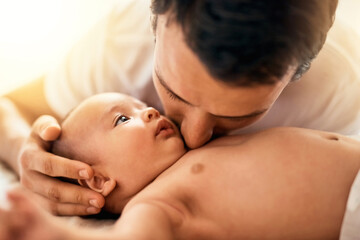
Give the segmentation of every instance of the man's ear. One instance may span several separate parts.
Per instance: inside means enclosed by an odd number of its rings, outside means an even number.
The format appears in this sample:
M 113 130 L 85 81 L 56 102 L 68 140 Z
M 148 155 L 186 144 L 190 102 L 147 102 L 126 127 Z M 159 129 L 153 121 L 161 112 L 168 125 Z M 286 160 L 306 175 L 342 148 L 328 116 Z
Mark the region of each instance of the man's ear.
M 110 178 L 104 176 L 99 173 L 95 172 L 94 176 L 90 179 L 79 179 L 78 181 L 81 186 L 84 186 L 89 188 L 95 191 L 100 193 L 105 197 L 109 195 L 114 189 L 116 185 L 116 181 L 114 179 Z

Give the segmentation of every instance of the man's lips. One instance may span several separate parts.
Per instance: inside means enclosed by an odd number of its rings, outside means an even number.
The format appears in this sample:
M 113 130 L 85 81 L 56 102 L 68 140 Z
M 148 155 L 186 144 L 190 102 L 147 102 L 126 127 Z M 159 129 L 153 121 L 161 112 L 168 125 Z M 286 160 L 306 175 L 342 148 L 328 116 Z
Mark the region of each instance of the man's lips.
M 174 131 L 173 126 L 168 120 L 164 119 L 160 119 L 162 120 L 159 120 L 155 134 L 155 136 L 161 135 L 159 134 L 166 136 L 164 137 L 174 134 L 175 130 Z

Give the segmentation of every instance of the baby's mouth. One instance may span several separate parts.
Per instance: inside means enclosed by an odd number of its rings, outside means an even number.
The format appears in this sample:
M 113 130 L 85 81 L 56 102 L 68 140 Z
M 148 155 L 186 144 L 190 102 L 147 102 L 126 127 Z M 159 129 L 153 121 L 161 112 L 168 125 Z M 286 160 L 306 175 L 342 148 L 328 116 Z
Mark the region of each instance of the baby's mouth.
M 155 133 L 155 137 L 156 136 L 160 135 L 166 137 L 174 134 L 175 132 L 172 125 L 169 121 L 165 119 L 161 119 L 158 123 L 157 128 Z

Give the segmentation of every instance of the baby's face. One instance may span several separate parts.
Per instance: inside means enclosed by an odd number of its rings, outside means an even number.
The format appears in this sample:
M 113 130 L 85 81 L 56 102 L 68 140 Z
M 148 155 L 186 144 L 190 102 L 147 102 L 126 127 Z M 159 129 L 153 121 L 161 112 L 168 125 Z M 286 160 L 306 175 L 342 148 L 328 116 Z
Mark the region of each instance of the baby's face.
M 115 179 L 117 183 L 117 199 L 129 199 L 141 190 L 152 181 L 161 173 L 178 160 L 185 152 L 183 141 L 178 130 L 174 124 L 165 117 L 160 115 L 158 111 L 152 108 L 148 108 L 145 104 L 131 97 L 115 93 L 107 93 L 94 96 L 84 101 L 79 107 L 75 109 L 63 123 L 63 137 L 71 139 L 72 145 L 83 159 L 78 159 L 90 163 L 96 172 L 98 171 L 105 176 Z

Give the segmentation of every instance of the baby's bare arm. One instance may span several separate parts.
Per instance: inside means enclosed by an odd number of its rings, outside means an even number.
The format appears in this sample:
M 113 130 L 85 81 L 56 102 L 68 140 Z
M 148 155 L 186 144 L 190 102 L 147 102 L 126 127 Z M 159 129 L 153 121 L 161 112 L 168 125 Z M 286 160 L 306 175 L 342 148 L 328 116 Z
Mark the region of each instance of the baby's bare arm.
M 42 240 L 56 240 L 60 239 L 69 240 L 96 240 L 100 239 L 104 240 L 151 239 L 161 240 L 164 239 L 173 239 L 171 222 L 165 211 L 160 207 L 154 204 L 142 203 L 133 205 L 117 222 L 114 227 L 104 231 L 100 229 L 93 229 L 70 225 L 65 221 L 46 212 L 23 193 L 19 192 L 11 192 L 8 196 L 12 206 L 9 210 L 0 209 L 0 239 L 5 240 L 31 240 L 35 239 Z
M 173 222 L 167 212 L 159 205 L 155 204 L 151 202 L 141 202 L 133 205 L 126 211 L 124 213 L 116 224 L 115 227 L 115 231 L 118 232 L 122 239 L 136 239 L 159 240 L 174 239 L 173 230 Z
M 114 227 L 109 231 L 100 231 L 89 229 L 70 228 L 66 229 L 66 235 L 62 238 L 65 240 L 96 240 L 100 239 L 105 240 L 131 240 L 135 239 L 140 240 L 169 240 L 174 239 L 172 222 L 167 213 L 160 207 L 154 204 L 148 203 L 136 203 L 129 210 L 122 214 L 121 218 L 116 222 Z

